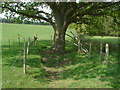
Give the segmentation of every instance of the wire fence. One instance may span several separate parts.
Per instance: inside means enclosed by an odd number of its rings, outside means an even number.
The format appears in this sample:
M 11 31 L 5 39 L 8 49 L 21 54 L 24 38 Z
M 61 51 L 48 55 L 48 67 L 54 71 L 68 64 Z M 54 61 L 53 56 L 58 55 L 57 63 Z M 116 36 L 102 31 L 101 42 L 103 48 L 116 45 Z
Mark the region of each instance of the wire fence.
M 20 50 L 19 53 L 16 57 L 16 59 L 15 59 L 7 72 L 6 76 L 5 77 L 2 82 L 2 85 L 4 85 L 8 82 L 11 83 L 14 77 L 13 76 L 11 80 L 8 80 L 8 76 L 13 72 L 13 67 L 15 64 L 19 59 L 20 55 L 22 55 L 22 52 Z M 22 61 L 22 60 L 21 59 L 21 61 Z
M 33 40 L 32 42 L 29 36 L 28 40 L 27 42 L 24 37 L 24 41 L 23 44 L 27 43 L 26 44 L 26 46 L 22 45 L 25 47 L 23 48 L 24 50 L 18 51 L 20 52 L 16 55 L 15 59 L 12 64 L 11 64 L 9 69 L 8 70 L 7 69 L 7 68 L 3 70 L 6 70 L 8 71 L 7 72 L 5 75 L 4 79 L 2 81 L 2 86 L 6 86 L 6 84 L 9 84 L 14 81 L 13 79 L 15 78 L 14 75 L 10 75 L 15 72 L 15 66 L 17 61 L 19 64 L 22 65 L 23 65 L 23 69 L 26 69 L 26 63 L 24 68 L 24 55 L 25 55 L 24 51 L 26 50 L 29 50 L 31 48 L 29 47 L 33 45 L 36 46 L 37 36 L 36 34 L 36 37 L 35 35 Z M 9 38 L 8 43 L 8 47 L 10 51 L 11 49 L 10 50 L 12 43 L 11 45 L 11 41 Z M 18 47 L 20 44 L 20 35 L 18 35 Z M 19 57 L 22 55 L 23 56 L 23 60 L 21 60 L 20 59 Z M 13 39 L 13 46 L 15 46 L 15 42 Z M 26 56 L 28 53 L 28 51 L 27 51 Z M 19 62 L 19 59 L 20 61 L 19 63 L 18 60 Z M 30 43 L 30 41 L 31 41 L 31 42 Z M 14 48 L 15 50 L 15 47 Z M 20 47 L 19 46 L 19 48 L 20 48 Z M 25 74 L 25 73 L 24 72 L 24 74 Z M 10 78 L 9 79 L 9 77 L 10 77 Z

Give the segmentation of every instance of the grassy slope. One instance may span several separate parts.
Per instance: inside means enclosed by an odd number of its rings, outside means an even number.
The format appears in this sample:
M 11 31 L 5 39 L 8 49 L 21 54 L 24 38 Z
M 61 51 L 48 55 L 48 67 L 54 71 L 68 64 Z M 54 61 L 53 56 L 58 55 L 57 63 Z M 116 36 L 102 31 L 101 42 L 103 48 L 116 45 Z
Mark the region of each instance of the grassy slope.
M 61 88 L 69 88 L 67 87 L 74 88 L 78 87 L 83 88 L 87 87 L 90 88 L 110 88 L 115 87 L 117 86 L 116 77 L 115 78 L 117 65 L 116 66 L 117 58 L 117 52 L 113 51 L 116 54 L 111 54 L 110 56 L 110 60 L 112 63 L 109 68 L 106 65 L 98 63 L 99 58 L 98 54 L 100 53 L 93 52 L 92 57 L 91 59 L 88 59 L 88 55 L 78 54 L 74 49 L 76 48 L 72 48 L 69 43 L 66 48 L 68 53 L 66 55 L 62 55 L 52 54 L 47 56 L 51 61 L 47 64 L 51 66 L 49 67 L 52 71 L 57 70 L 55 71 L 63 70 L 65 71 L 57 76 L 62 76 L 56 80 L 51 82 L 47 77 L 48 73 L 44 71 L 43 67 L 45 67 L 40 61 L 42 57 L 47 57 L 45 56 L 47 55 L 41 55 L 39 51 L 43 50 L 41 47 L 50 46 L 50 38 L 53 33 L 52 27 L 50 26 L 45 26 L 27 25 L 23 25 L 7 24 L 3 24 L 3 30 L 2 35 L 3 39 L 3 54 L 2 58 L 3 66 L 3 81 L 9 71 L 10 67 L 16 58 L 17 54 L 18 56 L 19 51 L 21 51 L 21 53 L 18 59 L 18 60 L 12 68 L 14 68 L 10 73 L 7 80 L 6 85 L 2 87 L 6 87 L 23 88 L 21 87 L 28 88 L 45 88 L 49 87 L 56 88 L 54 87 Z M 8 39 L 16 39 L 18 33 L 23 37 L 33 37 L 37 32 L 40 40 L 41 39 L 45 40 L 47 41 L 42 41 L 42 40 L 38 42 L 37 47 L 32 46 L 30 50 L 28 57 L 27 55 L 28 74 L 24 76 L 23 71 L 22 64 L 23 42 L 19 47 L 16 42 L 15 46 L 11 46 L 11 49 L 9 50 L 7 45 Z M 64 67 L 55 67 L 60 65 L 59 64 L 59 63 L 65 58 L 67 58 L 70 62 L 71 60 L 71 64 L 65 64 Z M 113 43 L 114 40 L 116 44 L 117 38 L 114 38 L 108 37 L 107 40 L 105 36 L 105 41 L 108 40 Z M 99 40 L 102 38 L 98 37 L 94 37 L 93 41 L 94 40 Z M 52 57 L 55 56 L 57 57 Z M 13 82 L 8 82 L 11 81 Z

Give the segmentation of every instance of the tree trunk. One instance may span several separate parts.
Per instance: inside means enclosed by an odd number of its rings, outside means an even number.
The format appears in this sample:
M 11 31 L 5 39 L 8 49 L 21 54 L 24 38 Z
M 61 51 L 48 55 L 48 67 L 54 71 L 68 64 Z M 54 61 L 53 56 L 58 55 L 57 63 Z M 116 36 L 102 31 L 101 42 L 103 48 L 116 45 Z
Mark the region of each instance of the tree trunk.
M 52 47 L 53 49 L 54 50 L 58 52 L 64 52 L 65 50 L 65 37 L 66 29 L 61 29 L 63 28 L 54 30 L 54 42 Z
M 54 29 L 54 34 L 53 45 L 52 46 L 53 50 L 55 50 L 57 52 L 64 52 L 65 50 L 65 35 L 67 28 L 70 23 L 69 19 L 68 21 L 68 16 L 67 18 L 65 14 L 67 13 L 65 12 L 61 12 L 61 8 L 51 7 L 53 8 L 53 12 L 55 20 L 55 23 L 53 24 L 52 25 Z

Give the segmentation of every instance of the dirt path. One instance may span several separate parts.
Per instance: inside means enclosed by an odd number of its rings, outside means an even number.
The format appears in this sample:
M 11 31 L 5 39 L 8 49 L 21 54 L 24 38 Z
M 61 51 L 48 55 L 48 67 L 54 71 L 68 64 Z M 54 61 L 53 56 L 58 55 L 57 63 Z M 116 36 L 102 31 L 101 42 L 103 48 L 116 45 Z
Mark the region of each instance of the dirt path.
M 48 74 L 48 79 L 52 80 L 51 81 L 60 79 L 61 77 L 62 79 L 62 72 L 63 74 L 64 70 L 57 69 L 49 67 L 44 67 L 44 69 Z
M 42 56 L 41 61 L 44 65 L 44 69 L 45 71 L 48 75 L 48 79 L 53 80 L 57 80 L 63 77 L 63 73 L 65 70 L 65 65 L 67 64 L 71 64 L 71 60 L 65 56 L 66 55 L 68 54 L 63 54 L 63 55 L 59 54 L 55 54 L 54 52 L 48 51 L 44 51 L 42 52 L 41 53 Z

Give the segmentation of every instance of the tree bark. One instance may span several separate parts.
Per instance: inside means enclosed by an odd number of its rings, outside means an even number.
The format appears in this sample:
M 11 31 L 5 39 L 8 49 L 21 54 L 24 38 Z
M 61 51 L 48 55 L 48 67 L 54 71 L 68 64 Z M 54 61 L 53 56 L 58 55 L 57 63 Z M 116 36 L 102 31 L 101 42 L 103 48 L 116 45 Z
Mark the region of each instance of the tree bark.
M 59 29 L 55 29 L 54 32 L 54 38 L 53 47 L 52 45 L 53 50 L 57 51 L 58 52 L 64 52 L 65 50 L 65 37 L 66 29 L 60 28 Z
M 61 7 L 57 7 L 57 5 L 53 7 L 53 5 L 50 7 L 52 8 L 55 20 L 55 23 L 53 24 L 52 25 L 54 29 L 54 40 L 52 41 L 54 41 L 52 46 L 53 50 L 57 51 L 58 52 L 64 52 L 65 50 L 65 35 L 67 28 L 70 23 L 68 19 L 68 17 L 66 17 L 66 12 L 63 12 L 63 8 L 61 11 Z

